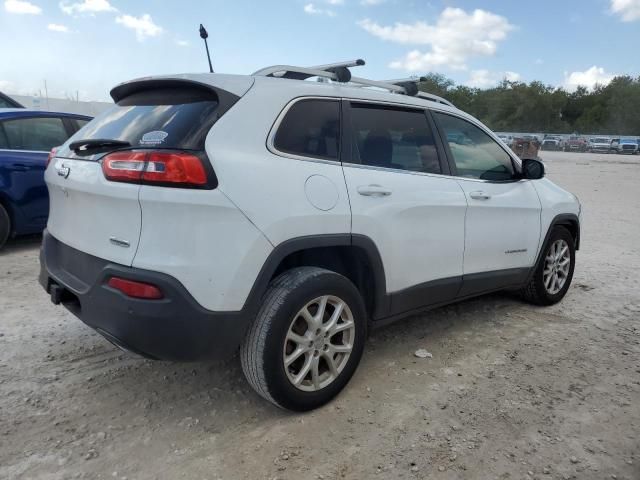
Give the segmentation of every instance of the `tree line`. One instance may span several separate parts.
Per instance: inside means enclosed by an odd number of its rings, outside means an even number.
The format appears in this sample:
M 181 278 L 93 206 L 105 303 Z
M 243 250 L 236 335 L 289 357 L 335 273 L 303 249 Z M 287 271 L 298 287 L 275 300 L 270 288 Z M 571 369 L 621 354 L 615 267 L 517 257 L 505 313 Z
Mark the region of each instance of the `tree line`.
M 534 81 L 529 83 L 503 80 L 497 87 L 486 89 L 473 88 L 455 84 L 452 80 L 441 74 L 433 73 L 421 78 L 418 85 L 420 90 L 444 97 L 453 103 L 457 107 L 479 119 L 494 131 L 539 132 L 626 135 L 640 136 L 640 77 L 617 76 L 608 85 L 597 85 L 592 91 L 580 86 L 573 92 Z

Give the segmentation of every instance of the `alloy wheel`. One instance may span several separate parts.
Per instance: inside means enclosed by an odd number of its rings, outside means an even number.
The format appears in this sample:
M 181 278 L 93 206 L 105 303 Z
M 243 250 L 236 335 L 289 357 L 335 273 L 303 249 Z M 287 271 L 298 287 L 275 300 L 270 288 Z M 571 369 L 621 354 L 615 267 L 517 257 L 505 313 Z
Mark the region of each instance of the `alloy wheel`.
M 557 239 L 550 247 L 545 258 L 545 266 L 543 272 L 543 283 L 546 290 L 549 294 L 554 295 L 558 293 L 564 286 L 569 275 L 571 263 L 571 258 L 569 246 L 564 239 Z
M 292 385 L 301 390 L 311 392 L 320 390 L 326 387 L 336 379 L 347 364 L 352 351 L 355 339 L 355 323 L 350 309 L 343 300 L 335 296 L 325 295 L 310 301 L 295 315 L 288 329 L 283 350 L 283 364 L 288 378 Z

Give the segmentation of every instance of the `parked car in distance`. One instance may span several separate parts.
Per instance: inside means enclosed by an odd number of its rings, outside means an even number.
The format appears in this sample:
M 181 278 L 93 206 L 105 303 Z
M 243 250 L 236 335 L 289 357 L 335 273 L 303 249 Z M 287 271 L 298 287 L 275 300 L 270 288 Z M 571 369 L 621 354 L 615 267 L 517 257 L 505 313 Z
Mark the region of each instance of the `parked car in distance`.
M 613 138 L 610 143 L 609 148 L 609 153 L 618 153 L 620 142 L 620 138 Z
M 510 146 L 519 158 L 524 159 L 533 159 L 538 158 L 539 151 L 540 147 L 540 143 L 537 136 L 528 135 L 524 135 L 520 137 L 514 137 Z
M 553 135 L 546 135 L 543 139 L 541 146 L 540 145 L 540 150 L 557 151 L 563 149 L 563 141 L 562 137 Z
M 565 141 L 563 149 L 565 152 L 572 151 L 582 152 L 586 152 L 588 147 L 588 143 L 585 138 L 577 135 L 572 135 Z
M 595 137 L 590 140 L 588 147 L 588 151 L 593 153 L 598 152 L 609 152 L 611 144 L 611 139 L 607 137 Z
M 5 108 L 24 108 L 24 106 L 12 98 L 5 94 L 1 92 L 0 93 L 0 109 Z
M 117 346 L 156 359 L 187 360 L 231 356 L 239 349 L 243 373 L 257 393 L 280 407 L 298 411 L 316 408 L 332 399 L 348 383 L 361 358 L 368 330 L 420 311 L 492 291 L 515 289 L 533 304 L 550 305 L 562 300 L 571 283 L 580 234 L 581 207 L 576 197 L 544 177 L 544 163 L 534 159 L 522 161 L 483 124 L 440 97 L 406 87 L 401 95 L 397 85 L 352 78 L 349 69 L 332 65 L 309 69 L 280 65 L 263 69 L 251 75 L 187 74 L 143 78 L 118 85 L 110 92 L 115 104 L 57 149 L 44 175 L 51 195 L 51 211 L 41 250 L 40 283 L 55 304 L 61 304 Z M 334 83 L 303 80 L 315 76 L 330 78 Z
M 503 141 L 505 145 L 510 146 L 512 143 L 514 137 L 512 136 L 514 135 L 502 134 L 498 134 L 498 138 Z
M 617 147 L 616 152 L 620 154 L 634 154 L 638 153 L 638 142 L 636 139 L 628 138 L 622 138 L 618 143 Z
M 48 192 L 44 179 L 44 173 L 49 153 L 53 147 L 61 145 L 92 118 L 80 115 L 19 109 L 0 109 L 0 249 L 9 238 L 18 235 L 40 233 L 46 225 L 49 208 Z

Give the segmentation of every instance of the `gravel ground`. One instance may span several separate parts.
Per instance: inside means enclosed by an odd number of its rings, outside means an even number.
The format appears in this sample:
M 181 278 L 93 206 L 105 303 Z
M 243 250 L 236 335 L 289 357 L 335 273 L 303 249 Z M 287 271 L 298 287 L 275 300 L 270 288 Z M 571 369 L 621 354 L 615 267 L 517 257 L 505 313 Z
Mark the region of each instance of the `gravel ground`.
M 507 294 L 491 295 L 444 308 L 375 331 L 369 339 L 363 360 L 351 383 L 336 400 L 315 412 L 299 415 L 278 410 L 256 396 L 243 379 L 237 358 L 225 363 L 178 364 L 145 360 L 120 352 L 62 308 L 54 307 L 36 282 L 38 239 L 24 239 L 10 244 L 0 255 L 0 478 L 67 479 L 334 479 L 394 478 L 413 479 L 640 479 L 640 157 L 542 152 L 550 178 L 580 196 L 585 212 L 582 243 L 572 288 L 561 304 L 546 308 L 532 307 Z M 415 358 L 414 351 L 427 348 L 434 358 Z

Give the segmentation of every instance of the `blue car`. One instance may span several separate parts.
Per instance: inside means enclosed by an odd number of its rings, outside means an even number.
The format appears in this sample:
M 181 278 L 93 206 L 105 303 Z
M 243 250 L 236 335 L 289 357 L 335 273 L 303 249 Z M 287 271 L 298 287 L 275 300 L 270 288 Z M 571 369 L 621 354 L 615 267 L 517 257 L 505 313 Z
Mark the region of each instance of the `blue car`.
M 19 235 L 38 233 L 42 231 L 46 225 L 49 208 L 48 192 L 44 180 L 44 171 L 46 167 L 48 155 L 51 149 L 62 144 L 72 135 L 90 121 L 91 117 L 81 115 L 16 109 L 0 109 L 0 249 L 5 244 L 8 238 Z

